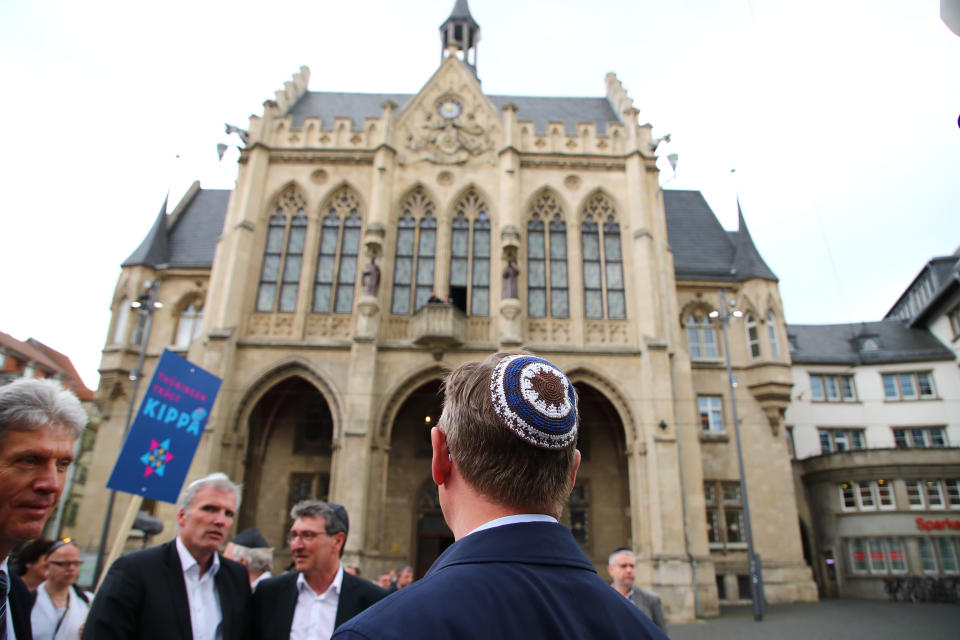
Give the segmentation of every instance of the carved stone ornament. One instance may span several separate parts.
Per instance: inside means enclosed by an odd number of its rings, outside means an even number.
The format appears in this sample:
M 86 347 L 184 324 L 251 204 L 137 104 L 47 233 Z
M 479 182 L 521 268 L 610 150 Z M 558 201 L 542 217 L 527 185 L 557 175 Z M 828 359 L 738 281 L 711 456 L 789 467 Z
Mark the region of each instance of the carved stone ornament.
M 410 104 L 397 121 L 397 143 L 405 149 L 398 159 L 403 164 L 425 161 L 443 165 L 463 164 L 477 160 L 496 164 L 494 150 L 501 137 L 501 128 L 498 112 L 480 90 L 476 82 L 461 65 L 445 64 L 434 78 Z

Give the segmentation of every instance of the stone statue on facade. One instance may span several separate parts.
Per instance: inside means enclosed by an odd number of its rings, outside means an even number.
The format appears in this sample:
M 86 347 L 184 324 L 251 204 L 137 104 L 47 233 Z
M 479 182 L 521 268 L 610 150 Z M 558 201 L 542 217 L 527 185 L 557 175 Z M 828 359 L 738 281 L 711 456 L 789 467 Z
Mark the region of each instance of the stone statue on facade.
M 520 272 L 515 259 L 510 259 L 503 272 L 503 288 L 502 299 L 519 299 L 518 286 L 518 276 Z
M 371 260 L 363 269 L 361 278 L 363 295 L 373 296 L 377 297 L 380 280 L 380 269 L 375 262 L 375 256 L 371 254 Z

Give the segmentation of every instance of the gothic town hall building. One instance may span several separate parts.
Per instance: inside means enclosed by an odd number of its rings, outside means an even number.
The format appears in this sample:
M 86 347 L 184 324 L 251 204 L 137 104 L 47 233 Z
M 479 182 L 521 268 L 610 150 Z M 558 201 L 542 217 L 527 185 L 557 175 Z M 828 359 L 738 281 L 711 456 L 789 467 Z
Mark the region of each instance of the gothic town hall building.
M 345 556 L 368 576 L 408 562 L 419 577 L 453 539 L 442 518 L 430 472 L 429 430 L 441 411 L 440 381 L 449 369 L 502 349 L 522 347 L 544 356 L 567 371 L 581 397 L 583 463 L 564 518 L 604 579 L 608 553 L 625 545 L 638 554 L 638 583 L 658 591 L 672 622 L 718 612 L 719 603 L 750 598 L 742 500 L 721 326 L 710 314 L 734 298 L 744 316 L 730 319 L 729 338 L 754 540 L 769 602 L 815 600 L 818 593 L 803 555 L 783 418 L 793 384 L 779 284 L 752 241 L 741 214 L 737 231 L 725 231 L 699 192 L 660 189 L 650 125 L 638 123 L 638 110 L 614 74 L 606 76 L 606 95 L 574 98 L 486 95 L 477 79 L 476 52 L 480 29 L 462 0 L 440 28 L 444 56 L 439 67 L 413 95 L 310 91 L 305 66 L 250 121 L 233 191 L 192 188 L 169 216 L 163 211 L 143 242 L 124 263 L 112 302 L 113 317 L 103 355 L 98 400 L 104 413 L 88 481 L 103 486 L 119 451 L 141 342 L 146 339 L 146 377 L 164 348 L 173 349 L 224 380 L 188 479 L 220 469 L 245 486 L 237 530 L 256 525 L 276 549 L 275 572 L 290 561 L 284 542 L 291 503 L 314 496 L 345 504 L 352 523 Z M 107 503 L 104 492 L 87 492 L 75 538 L 95 545 Z M 130 308 L 149 282 L 163 304 L 145 332 L 144 315 Z M 175 531 L 173 504 L 144 505 L 166 524 L 164 537 Z M 115 506 L 114 530 L 129 497 L 122 493 Z

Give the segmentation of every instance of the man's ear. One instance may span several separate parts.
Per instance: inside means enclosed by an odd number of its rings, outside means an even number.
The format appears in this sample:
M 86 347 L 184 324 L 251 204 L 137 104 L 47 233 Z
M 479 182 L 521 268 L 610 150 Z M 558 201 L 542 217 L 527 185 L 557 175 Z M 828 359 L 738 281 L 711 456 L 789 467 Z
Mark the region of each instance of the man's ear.
M 448 478 L 452 468 L 452 462 L 446 440 L 445 434 L 437 427 L 432 427 L 431 432 L 432 460 L 432 476 L 433 480 L 438 486 L 444 484 Z
M 572 468 L 570 482 L 569 491 L 572 492 L 575 484 L 576 475 L 580 465 L 581 461 L 581 452 L 577 449 L 575 449 L 574 463 Z

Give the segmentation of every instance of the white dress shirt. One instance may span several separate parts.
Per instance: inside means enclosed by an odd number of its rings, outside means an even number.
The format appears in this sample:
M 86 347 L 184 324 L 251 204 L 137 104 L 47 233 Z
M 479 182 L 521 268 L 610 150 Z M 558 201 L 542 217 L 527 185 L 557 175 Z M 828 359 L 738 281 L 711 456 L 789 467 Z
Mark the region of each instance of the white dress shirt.
M 298 599 L 291 626 L 290 640 L 328 640 L 333 634 L 341 587 L 343 579 L 343 568 L 341 564 L 333 581 L 323 594 L 317 595 L 307 582 L 303 574 L 299 574 L 297 580 Z
M 271 577 L 271 571 L 266 571 L 259 576 L 251 583 L 251 590 L 255 591 L 259 583 Z
M 219 554 L 214 553 L 211 566 L 201 577 L 200 566 L 178 536 L 176 540 L 176 546 L 183 572 L 190 611 L 191 626 L 194 640 L 222 640 L 222 613 L 218 594 L 215 588 L 214 578 L 220 567 Z
M 515 514 L 494 519 L 483 524 L 470 531 L 467 535 L 491 528 L 513 524 L 527 522 L 545 522 L 558 523 L 557 519 L 551 516 L 544 514 Z
M 8 558 L 5 558 L 0 566 L 0 571 L 6 574 L 7 578 L 6 611 L 6 636 L 7 640 L 17 640 L 13 625 L 10 604 L 10 600 L 9 596 L 11 588 L 10 573 L 8 567 Z

